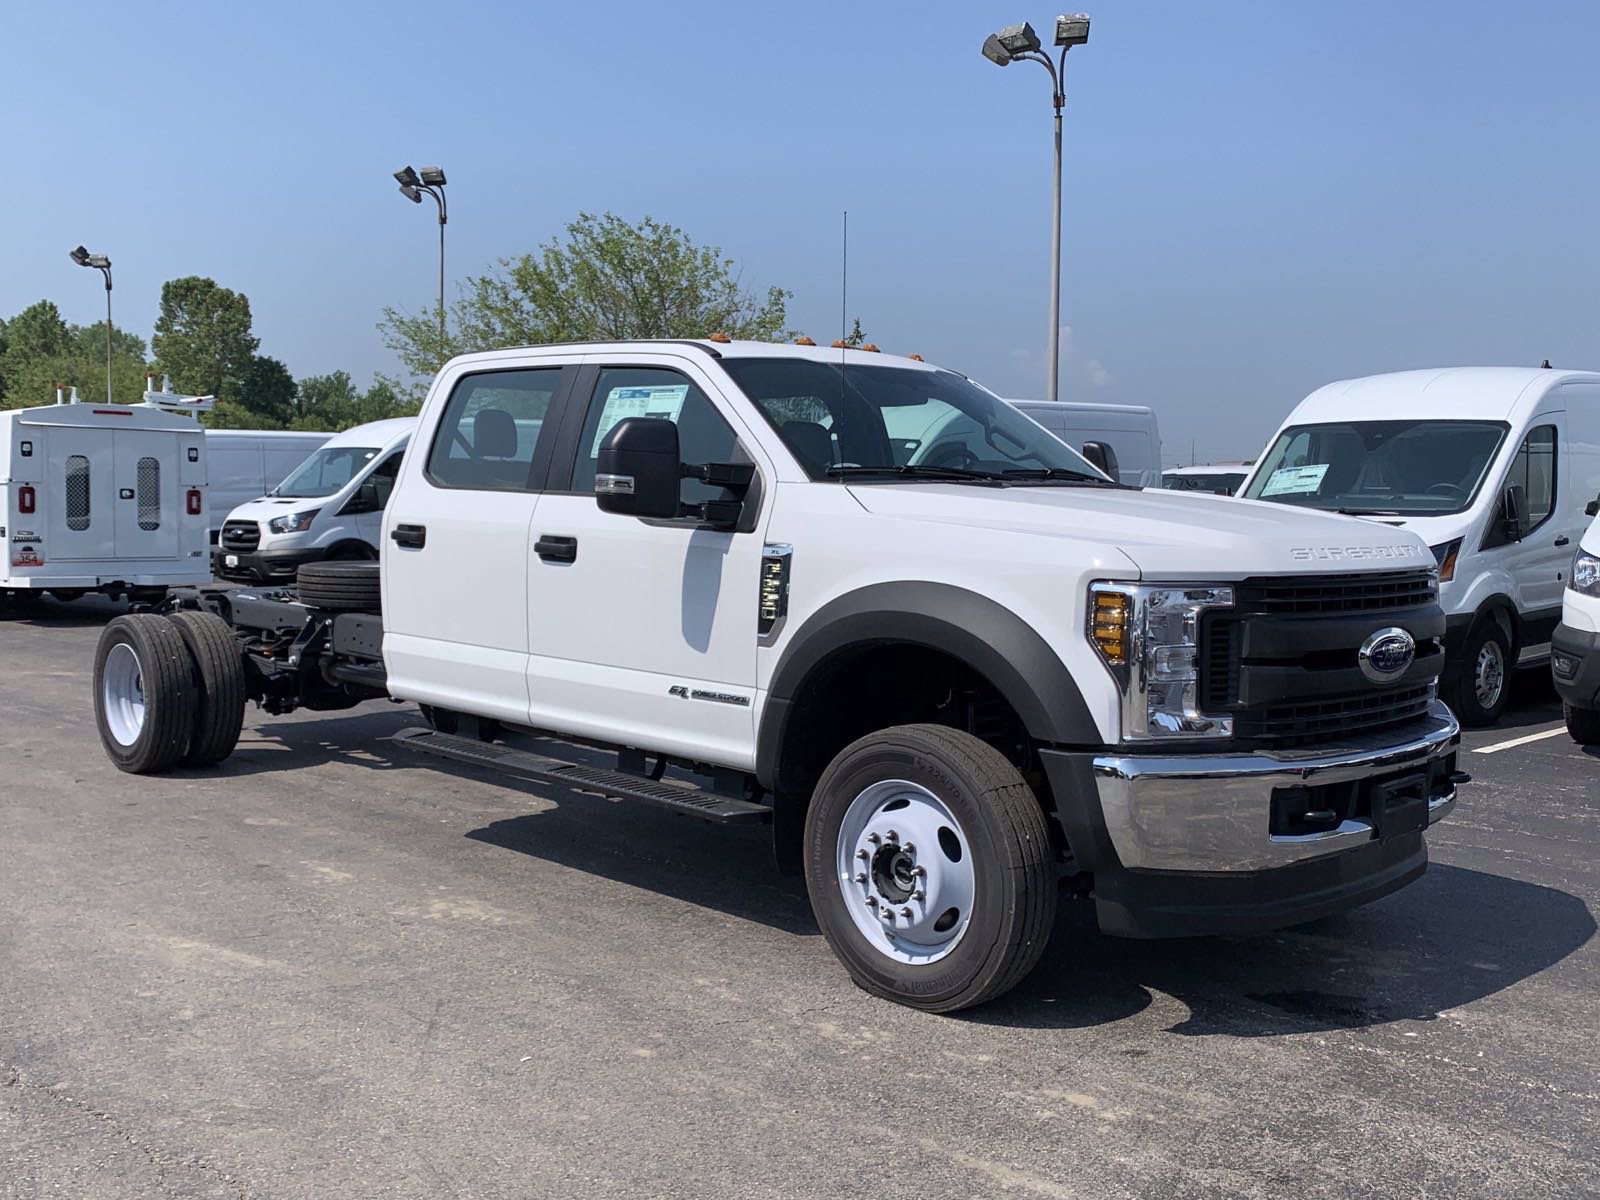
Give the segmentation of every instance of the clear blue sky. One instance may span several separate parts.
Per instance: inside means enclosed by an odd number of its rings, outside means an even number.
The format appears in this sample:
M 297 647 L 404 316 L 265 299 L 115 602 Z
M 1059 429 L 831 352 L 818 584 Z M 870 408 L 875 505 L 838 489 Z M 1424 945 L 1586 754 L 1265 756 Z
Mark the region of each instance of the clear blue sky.
M 431 208 L 404 203 L 389 176 L 401 164 L 443 163 L 450 178 L 452 278 L 536 247 L 581 209 L 670 220 L 739 260 L 750 285 L 792 288 L 792 324 L 820 340 L 838 335 L 840 210 L 850 209 L 850 311 L 878 344 L 959 368 L 1010 396 L 1044 394 L 1051 120 L 1045 72 L 1023 63 L 1001 71 L 978 56 L 984 33 L 1020 17 L 1047 31 L 1055 10 L 1009 1 L 764 4 L 344 3 L 246 5 L 104 4 L 10 5 L 0 114 L 7 182 L 0 199 L 0 315 L 47 296 L 74 322 L 99 319 L 99 279 L 66 259 L 79 241 L 114 257 L 118 323 L 149 337 L 163 279 L 201 273 L 250 295 L 263 348 L 300 376 L 345 367 L 361 382 L 392 365 L 373 326 L 384 304 L 425 308 L 436 282 Z M 1100 0 L 1089 45 L 1069 55 L 1064 396 L 1156 406 L 1170 457 L 1253 454 L 1292 402 L 1329 378 L 1428 364 L 1508 362 L 1600 367 L 1600 5 L 1574 0 L 1194 4 Z

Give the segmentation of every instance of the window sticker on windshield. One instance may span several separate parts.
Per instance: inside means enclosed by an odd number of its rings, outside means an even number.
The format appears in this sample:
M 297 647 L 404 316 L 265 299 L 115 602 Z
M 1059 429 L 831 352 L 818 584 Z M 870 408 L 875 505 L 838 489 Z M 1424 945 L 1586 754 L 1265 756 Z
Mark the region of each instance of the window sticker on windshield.
M 599 448 L 605 437 L 617 423 L 628 417 L 648 417 L 665 419 L 676 423 L 690 385 L 686 384 L 637 387 L 620 387 L 612 389 L 606 397 L 589 457 L 597 457 Z
M 1279 495 L 1316 493 L 1329 468 L 1329 463 L 1303 466 L 1281 468 L 1273 472 L 1260 494 L 1264 497 Z

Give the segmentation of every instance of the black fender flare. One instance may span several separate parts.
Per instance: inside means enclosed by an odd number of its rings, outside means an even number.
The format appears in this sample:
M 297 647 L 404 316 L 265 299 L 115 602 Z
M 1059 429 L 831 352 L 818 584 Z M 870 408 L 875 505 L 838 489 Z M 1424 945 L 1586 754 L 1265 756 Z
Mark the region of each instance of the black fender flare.
M 779 778 L 783 747 L 795 714 L 796 702 L 816 673 L 841 653 L 872 644 L 908 644 L 936 650 L 956 658 L 996 687 L 1019 716 L 1032 739 L 1055 746 L 1097 747 L 1103 741 L 1078 686 L 1062 660 L 1034 628 L 998 602 L 967 589 L 935 582 L 905 581 L 869 585 L 833 599 L 807 618 L 790 638 L 774 671 L 757 734 L 756 776 L 759 784 L 770 791 L 782 792 L 789 781 Z

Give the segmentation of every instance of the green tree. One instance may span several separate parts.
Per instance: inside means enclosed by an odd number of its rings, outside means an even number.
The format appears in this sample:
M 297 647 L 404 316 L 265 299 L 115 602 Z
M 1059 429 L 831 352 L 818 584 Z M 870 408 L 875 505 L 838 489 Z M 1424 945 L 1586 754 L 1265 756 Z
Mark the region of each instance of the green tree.
M 66 325 L 54 303 L 41 300 L 7 323 L 6 348 L 0 355 L 0 377 L 5 379 L 5 392 L 0 404 L 8 408 L 53 404 L 55 386 L 77 386 L 83 400 L 97 400 L 105 394 L 105 322 L 86 326 Z M 137 403 L 144 389 L 147 366 L 144 340 L 123 330 L 113 330 L 112 397 L 123 405 Z
M 377 381 L 363 393 L 357 391 L 347 372 L 335 371 L 327 375 L 307 377 L 300 382 L 296 415 L 291 423 L 291 429 L 339 431 L 380 419 L 416 414 L 417 405 L 404 400 L 385 382 Z
M 227 401 L 237 400 L 260 341 L 253 334 L 249 301 L 245 295 L 220 286 L 207 277 L 191 276 L 168 281 L 163 285 L 153 344 L 160 371 L 170 375 L 175 390 L 189 394 L 212 395 Z
M 282 362 L 268 356 L 254 355 L 251 360 L 240 383 L 237 399 L 237 405 L 265 423 L 262 428 L 284 428 L 295 414 L 297 391 L 295 380 Z
M 387 307 L 378 327 L 412 379 L 394 387 L 409 399 L 419 399 L 427 379 L 453 354 L 520 344 L 603 339 L 702 337 L 718 331 L 740 338 L 775 340 L 786 338 L 786 303 L 793 293 L 772 286 L 762 299 L 744 288 L 737 265 L 718 248 L 697 246 L 681 229 L 646 218 L 634 225 L 615 215 L 582 213 L 566 227 L 565 241 L 553 238 L 535 253 L 499 261 L 496 271 L 463 282 L 464 297 L 451 306 L 455 329 L 441 337 L 436 308 L 412 315 Z

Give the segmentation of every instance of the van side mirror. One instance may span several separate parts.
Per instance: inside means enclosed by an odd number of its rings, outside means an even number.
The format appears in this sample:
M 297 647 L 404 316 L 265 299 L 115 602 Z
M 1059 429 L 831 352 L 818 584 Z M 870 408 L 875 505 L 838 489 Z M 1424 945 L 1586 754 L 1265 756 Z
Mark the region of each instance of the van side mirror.
M 677 425 L 662 418 L 630 417 L 617 422 L 604 439 L 598 452 L 595 480 L 596 501 L 601 511 L 647 519 L 673 519 L 679 515 L 679 492 L 682 473 Z
M 383 508 L 376 481 L 369 479 L 359 485 L 355 492 L 340 511 L 342 515 L 354 515 L 378 512 Z
M 1600 496 L 1590 502 L 1586 506 L 1584 510 L 1585 515 L 1592 518 L 1600 514 Z
M 1085 459 L 1115 481 L 1120 481 L 1118 461 L 1115 452 L 1108 443 L 1092 440 L 1083 442 L 1081 451 Z
M 1524 486 L 1512 483 L 1505 488 L 1502 500 L 1502 511 L 1506 535 L 1510 541 L 1520 541 L 1525 534 L 1526 504 L 1526 496 Z

